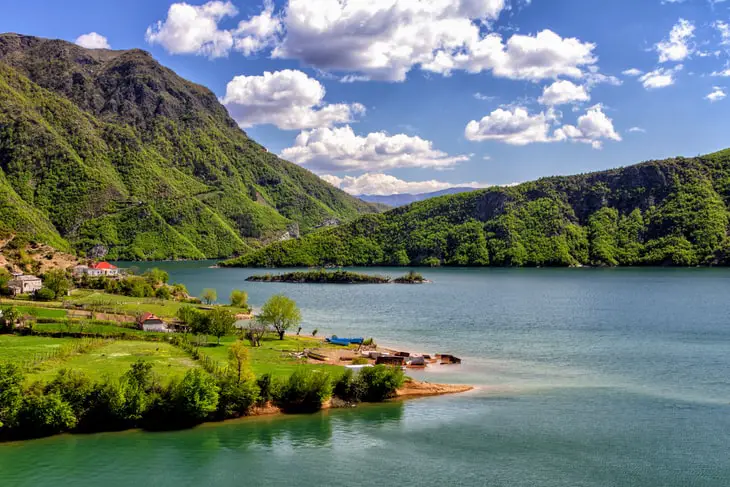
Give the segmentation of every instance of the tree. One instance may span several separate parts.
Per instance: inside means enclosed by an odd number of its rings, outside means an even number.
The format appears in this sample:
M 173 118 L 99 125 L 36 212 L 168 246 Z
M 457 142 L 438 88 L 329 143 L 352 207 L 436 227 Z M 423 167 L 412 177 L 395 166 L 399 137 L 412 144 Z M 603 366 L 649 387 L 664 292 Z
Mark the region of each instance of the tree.
M 185 285 L 183 284 L 178 283 L 174 283 L 173 285 L 172 283 L 172 293 L 176 298 L 181 299 L 185 299 L 189 297 L 189 294 L 187 289 Z
M 9 295 L 10 293 L 8 286 L 8 284 L 12 277 L 10 273 L 4 269 L 0 267 L 0 295 Z
M 191 332 L 199 337 L 202 335 L 206 335 L 206 343 L 207 341 L 207 336 L 211 330 L 211 323 L 209 314 L 197 311 L 190 325 Z
M 253 375 L 248 367 L 249 355 L 248 349 L 242 341 L 239 340 L 232 344 L 229 350 L 229 361 L 236 374 L 237 380 L 239 382 L 253 378 Z
M 201 297 L 204 302 L 209 305 L 216 301 L 217 297 L 217 293 L 215 289 L 207 288 L 205 289 L 204 289 L 202 294 Z
M 193 323 L 200 312 L 194 307 L 189 305 L 184 305 L 177 310 L 176 316 L 181 322 L 185 324 L 185 333 L 192 328 Z
M 13 307 L 8 307 L 0 309 L 0 328 L 8 330 L 12 330 L 21 317 L 21 313 L 17 309 Z
M 147 271 L 142 276 L 147 280 L 149 284 L 155 287 L 162 284 L 166 284 L 169 279 L 169 275 L 166 271 L 156 268 L 154 268 Z
M 274 295 L 264 304 L 258 319 L 265 324 L 274 328 L 278 335 L 282 341 L 287 330 L 301 322 L 301 314 L 295 302 L 291 299 L 283 295 Z
M 230 295 L 231 306 L 247 309 L 248 307 L 248 293 L 243 290 L 233 290 Z
M 251 320 L 250 319 L 245 329 L 245 333 L 246 338 L 250 341 L 253 347 L 261 347 L 261 341 L 267 330 L 268 326 L 257 318 L 255 318 Z
M 172 294 L 169 287 L 163 285 L 155 290 L 155 296 L 160 299 L 166 300 L 170 300 L 172 298 Z
M 187 372 L 181 382 L 174 385 L 171 396 L 172 396 L 174 410 L 178 415 L 178 419 L 185 423 L 196 423 L 205 420 L 208 415 L 216 410 L 219 397 L 219 390 L 213 378 L 207 373 L 201 369 L 195 368 Z
M 20 407 L 23 396 L 23 388 L 22 386 L 24 379 L 23 373 L 18 365 L 11 363 L 0 363 L 0 428 L 13 423 Z
M 57 394 L 42 395 L 30 394 L 24 398 L 17 415 L 17 426 L 23 435 L 33 437 L 50 435 L 73 429 L 77 424 L 77 419 L 71 406 Z
M 44 276 L 43 283 L 44 287 L 52 291 L 54 298 L 58 298 L 67 294 L 70 289 L 71 285 L 70 281 L 67 277 L 65 271 L 59 269 L 55 269 L 47 272 Z
M 218 343 L 220 345 L 220 338 L 232 332 L 234 328 L 234 324 L 236 320 L 235 316 L 228 310 L 220 307 L 217 307 L 211 311 L 209 315 L 209 333 L 217 337 Z

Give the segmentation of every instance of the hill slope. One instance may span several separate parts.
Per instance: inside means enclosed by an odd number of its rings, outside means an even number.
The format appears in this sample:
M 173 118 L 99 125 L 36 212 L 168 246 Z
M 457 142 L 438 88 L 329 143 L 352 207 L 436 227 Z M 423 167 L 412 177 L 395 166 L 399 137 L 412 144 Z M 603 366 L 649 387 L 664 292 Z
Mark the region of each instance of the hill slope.
M 226 263 L 237 266 L 389 265 L 440 265 L 548 266 L 601 265 L 727 265 L 730 261 L 728 231 L 730 192 L 730 150 L 705 156 L 654 161 L 620 169 L 568 177 L 552 177 L 511 187 L 502 187 L 431 199 L 377 215 L 368 215 L 341 227 L 313 233 L 301 239 L 274 244 Z
M 327 219 L 351 219 L 361 213 L 374 211 L 374 207 L 336 189 L 302 168 L 277 158 L 245 135 L 210 90 L 184 80 L 142 51 L 88 50 L 67 42 L 10 34 L 0 35 L 0 233 L 22 232 L 59 248 L 106 254 L 108 258 L 145 259 L 225 257 L 277 239 L 289 230 L 309 232 Z

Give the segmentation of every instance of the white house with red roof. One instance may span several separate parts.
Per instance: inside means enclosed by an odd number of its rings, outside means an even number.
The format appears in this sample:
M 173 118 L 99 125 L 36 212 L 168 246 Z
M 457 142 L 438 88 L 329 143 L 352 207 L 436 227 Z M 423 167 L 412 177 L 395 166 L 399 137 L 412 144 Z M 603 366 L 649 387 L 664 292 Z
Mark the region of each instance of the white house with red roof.
M 172 331 L 164 321 L 158 317 L 151 313 L 145 312 L 139 316 L 137 320 L 137 324 L 140 329 L 144 331 L 161 332 L 170 332 Z
M 96 262 L 90 265 L 79 265 L 75 267 L 73 271 L 75 275 L 87 275 L 92 277 L 107 276 L 116 276 L 120 274 L 120 269 L 117 267 L 107 262 L 103 261 L 101 262 Z

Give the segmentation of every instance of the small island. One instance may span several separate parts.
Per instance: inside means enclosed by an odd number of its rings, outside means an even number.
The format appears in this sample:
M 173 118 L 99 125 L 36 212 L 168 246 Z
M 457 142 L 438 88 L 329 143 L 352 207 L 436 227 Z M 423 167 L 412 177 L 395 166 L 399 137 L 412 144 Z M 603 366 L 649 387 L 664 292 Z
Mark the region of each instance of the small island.
M 391 283 L 404 284 L 417 284 L 430 282 L 420 274 L 415 272 L 411 272 L 397 279 L 392 279 L 388 276 L 374 275 L 341 270 L 333 271 L 322 270 L 302 271 L 280 274 L 268 274 L 250 276 L 246 280 L 250 282 L 273 282 L 296 283 L 339 284 L 387 284 Z

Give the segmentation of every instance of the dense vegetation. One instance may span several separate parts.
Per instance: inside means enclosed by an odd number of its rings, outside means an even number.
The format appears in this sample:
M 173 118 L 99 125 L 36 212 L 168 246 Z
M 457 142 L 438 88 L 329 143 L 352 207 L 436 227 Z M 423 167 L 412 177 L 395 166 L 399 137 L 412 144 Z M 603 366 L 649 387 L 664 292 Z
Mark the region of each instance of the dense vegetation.
M 728 205 L 730 201 L 730 149 L 705 156 L 654 161 L 619 169 L 569 177 L 552 177 L 511 187 L 502 187 L 432 199 L 376 215 L 367 215 L 340 227 L 318 231 L 296 240 L 276 243 L 229 261 L 224 265 L 269 267 L 338 265 L 506 266 L 727 265 L 730 261 L 730 240 L 728 236 Z
M 303 272 L 294 272 L 282 274 L 267 274 L 250 276 L 246 281 L 259 282 L 277 282 L 300 283 L 341 284 L 371 284 L 390 283 L 389 277 L 339 270 L 335 271 L 317 270 Z
M 302 168 L 275 157 L 240 130 L 210 90 L 182 79 L 156 62 L 148 53 L 138 50 L 123 51 L 87 50 L 67 42 L 3 33 L 0 37 L 0 237 L 19 232 L 63 250 L 75 250 L 97 257 L 128 259 L 152 259 L 226 257 L 289 234 L 311 231 L 327 219 L 349 219 L 374 208 L 329 185 Z
M 231 352 L 232 365 L 225 374 L 213 375 L 200 368 L 192 368 L 181 378 L 163 384 L 153 371 L 150 362 L 137 361 L 120 377 L 95 382 L 82 372 L 62 368 L 50 382 L 26 384 L 22 368 L 16 364 L 0 362 L 0 439 L 34 438 L 70 431 L 89 432 L 119 430 L 136 427 L 151 429 L 184 428 L 206 421 L 240 417 L 250 414 L 253 408 L 271 402 L 287 413 L 305 413 L 318 411 L 333 394 L 342 394 L 341 400 L 379 402 L 393 396 L 404 380 L 402 369 L 381 366 L 365 369 L 356 376 L 349 372 L 335 380 L 325 372 L 299 369 L 286 380 L 277 380 L 266 374 L 258 379 L 249 371 L 246 355 L 237 356 Z

